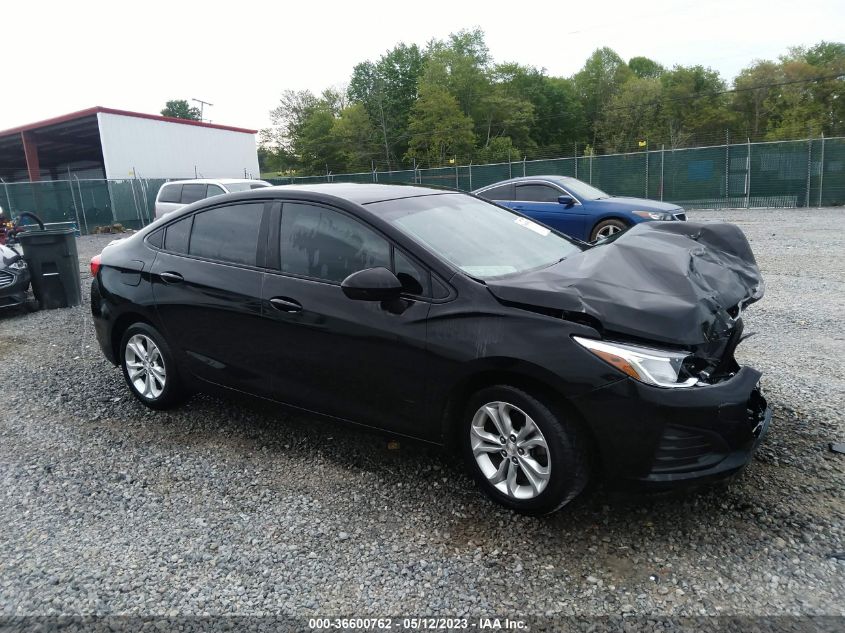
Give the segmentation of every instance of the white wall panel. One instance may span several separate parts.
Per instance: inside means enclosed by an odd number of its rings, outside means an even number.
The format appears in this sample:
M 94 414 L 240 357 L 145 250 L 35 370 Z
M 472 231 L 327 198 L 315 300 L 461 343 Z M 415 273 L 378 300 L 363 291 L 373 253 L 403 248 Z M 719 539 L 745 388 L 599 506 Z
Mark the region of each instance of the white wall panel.
M 259 172 L 255 134 L 99 112 L 98 119 L 106 174 L 108 178 L 130 178 L 135 173 L 142 178 L 192 178 L 196 177 L 215 178 L 243 178 L 245 171 L 254 178 L 259 178 Z

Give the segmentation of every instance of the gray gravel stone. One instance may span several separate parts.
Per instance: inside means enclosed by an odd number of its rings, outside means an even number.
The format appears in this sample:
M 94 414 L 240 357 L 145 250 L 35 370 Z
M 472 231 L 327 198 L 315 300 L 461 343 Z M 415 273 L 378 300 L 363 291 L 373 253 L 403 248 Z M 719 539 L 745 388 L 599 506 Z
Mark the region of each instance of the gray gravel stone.
M 95 341 L 88 306 L 0 318 L 0 614 L 399 614 L 698 615 L 845 614 L 845 562 L 830 555 L 845 550 L 845 460 L 827 449 L 828 442 L 845 439 L 842 410 L 845 405 L 845 238 L 840 230 L 843 209 L 690 212 L 691 220 L 733 220 L 747 232 L 767 280 L 767 297 L 746 312 L 746 330 L 758 333 L 739 347 L 739 360 L 763 369 L 765 393 L 777 411 L 769 437 L 747 470 L 728 485 L 670 497 L 624 496 L 600 488 L 561 513 L 540 519 L 517 516 L 490 503 L 476 491 L 461 466 L 435 450 L 406 441 L 388 448 L 386 437 L 258 405 L 195 397 L 179 410 L 155 413 L 130 398 L 119 371 L 104 360 Z M 79 240 L 87 304 L 87 261 L 112 238 L 90 236 Z

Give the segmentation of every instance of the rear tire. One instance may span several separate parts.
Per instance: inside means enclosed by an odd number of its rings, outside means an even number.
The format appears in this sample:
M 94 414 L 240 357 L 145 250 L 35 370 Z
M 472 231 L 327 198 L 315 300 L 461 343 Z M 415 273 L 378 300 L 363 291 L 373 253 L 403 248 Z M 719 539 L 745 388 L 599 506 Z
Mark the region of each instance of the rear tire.
M 125 381 L 133 395 L 146 406 L 159 410 L 168 409 L 178 405 L 186 398 L 186 392 L 180 379 L 172 351 L 164 338 L 157 329 L 146 323 L 139 322 L 132 325 L 124 332 L 120 346 L 120 363 Z
M 589 480 L 588 448 L 579 435 L 579 430 L 553 402 L 539 400 L 521 389 L 508 385 L 498 385 L 480 390 L 470 398 L 462 422 L 461 432 L 463 452 L 468 466 L 482 491 L 495 502 L 523 514 L 540 515 L 552 513 L 568 503 L 584 490 Z
M 590 239 L 592 241 L 599 239 L 604 239 L 628 228 L 629 226 L 627 223 L 621 220 L 612 218 L 599 222 L 593 229 Z

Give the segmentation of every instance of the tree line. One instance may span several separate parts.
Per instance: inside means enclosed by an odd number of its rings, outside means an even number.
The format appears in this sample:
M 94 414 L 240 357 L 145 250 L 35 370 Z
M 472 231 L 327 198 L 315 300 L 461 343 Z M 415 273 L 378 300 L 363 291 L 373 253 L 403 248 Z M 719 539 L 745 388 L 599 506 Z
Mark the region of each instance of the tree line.
M 317 95 L 307 90 L 284 90 L 278 105 L 270 112 L 272 127 L 262 131 L 259 158 L 263 172 L 307 175 L 436 166 L 629 151 L 639 148 L 673 148 L 750 140 L 774 140 L 836 135 L 845 132 L 845 42 L 821 42 L 811 47 L 792 47 L 776 61 L 756 60 L 742 70 L 730 85 L 715 71 L 702 65 L 665 67 L 646 57 L 633 57 L 627 62 L 609 47 L 598 48 L 572 77 L 551 77 L 540 67 L 494 62 L 481 29 L 459 31 L 442 40 L 432 40 L 423 48 L 399 43 L 376 60 L 357 63 L 345 89 L 329 88 Z

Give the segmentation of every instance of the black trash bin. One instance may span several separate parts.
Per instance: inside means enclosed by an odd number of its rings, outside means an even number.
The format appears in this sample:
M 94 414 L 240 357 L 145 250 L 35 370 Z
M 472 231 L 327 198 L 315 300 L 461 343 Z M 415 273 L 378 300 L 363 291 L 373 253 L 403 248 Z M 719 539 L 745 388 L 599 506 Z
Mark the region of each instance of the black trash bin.
M 40 304 L 41 309 L 52 309 L 81 305 L 81 282 L 77 246 L 73 229 L 31 230 L 18 234 L 17 238 L 23 249 L 23 256 L 30 269 L 33 293 Z

